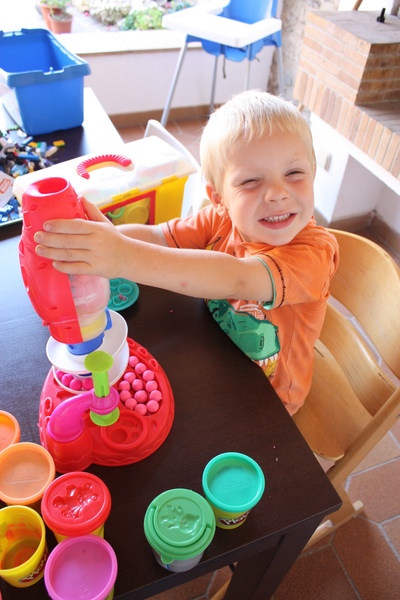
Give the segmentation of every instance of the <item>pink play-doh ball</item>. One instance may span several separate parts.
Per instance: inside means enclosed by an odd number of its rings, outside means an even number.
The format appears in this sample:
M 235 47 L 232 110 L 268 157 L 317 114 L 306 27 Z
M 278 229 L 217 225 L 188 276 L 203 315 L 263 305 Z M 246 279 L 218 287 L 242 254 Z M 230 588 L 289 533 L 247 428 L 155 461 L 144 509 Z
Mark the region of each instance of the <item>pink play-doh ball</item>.
M 140 375 L 144 373 L 146 370 L 146 365 L 142 363 L 139 362 L 134 368 L 135 372 Z
M 149 391 L 149 393 L 158 388 L 157 382 L 155 380 L 151 380 L 151 381 L 146 382 L 145 388 L 148 393 Z
M 71 382 L 73 379 L 73 375 L 69 374 L 70 373 L 66 373 L 62 376 L 61 381 L 61 382 L 64 386 L 69 387 Z
M 75 378 L 71 380 L 70 385 L 70 389 L 71 389 L 75 391 L 80 391 L 82 388 L 82 384 L 81 380 Z
M 134 372 L 130 371 L 124 374 L 124 380 L 128 381 L 130 384 L 132 383 L 136 376 Z
M 153 371 L 148 369 L 144 371 L 142 375 L 144 381 L 150 381 L 154 379 L 155 375 Z
M 148 400 L 148 396 L 146 392 L 144 390 L 140 390 L 136 392 L 135 392 L 134 396 L 135 400 L 139 403 L 144 403 Z
M 146 416 L 147 410 L 146 405 L 141 403 L 138 403 L 134 409 L 135 411 L 144 416 L 145 414 Z
M 149 396 L 150 400 L 154 400 L 158 402 L 162 399 L 162 395 L 160 391 L 158 390 L 153 390 L 150 394 Z
M 91 390 L 93 387 L 93 381 L 91 377 L 89 377 L 82 380 L 82 388 L 87 391 Z
M 132 398 L 132 396 L 130 392 L 126 390 L 124 390 L 120 392 L 119 396 L 122 402 L 126 402 L 129 398 Z
M 129 360 L 128 361 L 129 366 L 133 368 L 138 364 L 139 360 L 137 356 L 130 356 Z
M 137 406 L 137 401 L 133 398 L 131 397 L 126 400 L 125 405 L 126 408 L 132 410 Z
M 58 369 L 55 372 L 55 374 L 58 380 L 61 381 L 62 379 L 62 375 L 63 377 L 64 373 L 62 370 Z
M 136 391 L 143 390 L 144 386 L 144 385 L 141 379 L 135 379 L 132 383 L 131 385 L 133 390 Z
M 149 413 L 156 413 L 159 409 L 159 403 L 155 400 L 149 400 L 149 401 L 146 406 Z
M 118 389 L 122 391 L 123 390 L 130 390 L 130 383 L 128 381 L 122 380 L 118 385 Z

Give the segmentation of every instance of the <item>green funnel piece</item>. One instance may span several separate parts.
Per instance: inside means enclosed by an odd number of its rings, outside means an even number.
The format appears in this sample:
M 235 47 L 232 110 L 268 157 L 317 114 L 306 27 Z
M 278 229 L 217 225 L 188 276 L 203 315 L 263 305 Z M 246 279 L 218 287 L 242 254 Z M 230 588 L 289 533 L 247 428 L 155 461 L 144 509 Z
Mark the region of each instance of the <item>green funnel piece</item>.
M 90 418 L 94 424 L 104 427 L 114 424 L 118 420 L 120 412 L 118 408 L 115 408 L 111 413 L 104 415 L 100 415 L 90 410 Z
M 84 362 L 86 369 L 92 373 L 94 392 L 97 397 L 105 397 L 109 395 L 110 391 L 108 372 L 112 366 L 114 361 L 111 355 L 103 351 L 95 351 L 87 355 Z

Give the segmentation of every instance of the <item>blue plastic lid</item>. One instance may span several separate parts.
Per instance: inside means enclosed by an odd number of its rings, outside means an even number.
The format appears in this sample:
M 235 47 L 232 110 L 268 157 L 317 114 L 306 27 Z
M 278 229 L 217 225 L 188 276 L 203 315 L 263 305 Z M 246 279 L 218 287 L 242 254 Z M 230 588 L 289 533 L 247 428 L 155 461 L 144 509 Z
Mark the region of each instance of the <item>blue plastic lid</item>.
M 139 295 L 139 288 L 137 284 L 126 279 L 120 278 L 110 280 L 110 300 L 108 306 L 109 309 L 116 311 L 122 310 L 130 306 L 135 303 Z

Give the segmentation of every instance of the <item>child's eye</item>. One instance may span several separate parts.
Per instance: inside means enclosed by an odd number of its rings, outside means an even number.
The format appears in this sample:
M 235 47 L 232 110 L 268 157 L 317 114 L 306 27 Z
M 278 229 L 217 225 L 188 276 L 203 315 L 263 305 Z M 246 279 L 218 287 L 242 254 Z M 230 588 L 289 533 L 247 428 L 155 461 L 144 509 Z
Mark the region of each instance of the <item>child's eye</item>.
M 259 182 L 259 179 L 253 178 L 254 179 L 250 179 L 244 180 L 241 184 L 241 186 L 247 187 L 255 185 Z
M 286 173 L 286 177 L 300 177 L 304 175 L 304 171 L 300 169 L 294 169 Z

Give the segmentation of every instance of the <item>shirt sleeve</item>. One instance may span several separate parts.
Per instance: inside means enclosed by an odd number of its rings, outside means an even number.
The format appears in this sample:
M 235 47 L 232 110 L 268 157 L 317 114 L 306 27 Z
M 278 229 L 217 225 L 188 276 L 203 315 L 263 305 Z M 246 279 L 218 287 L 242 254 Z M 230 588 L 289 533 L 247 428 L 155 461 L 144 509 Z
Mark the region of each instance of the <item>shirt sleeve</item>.
M 316 227 L 311 235 L 299 235 L 289 244 L 271 249 L 262 258 L 271 274 L 275 289 L 273 309 L 283 305 L 314 302 L 328 298 L 330 281 L 336 270 L 338 263 L 338 245 L 335 237 L 322 228 Z
M 184 248 L 201 249 L 206 248 L 212 231 L 212 223 L 213 217 L 211 207 L 207 207 L 192 216 L 184 218 L 176 218 L 161 224 L 160 226 L 168 247 Z

